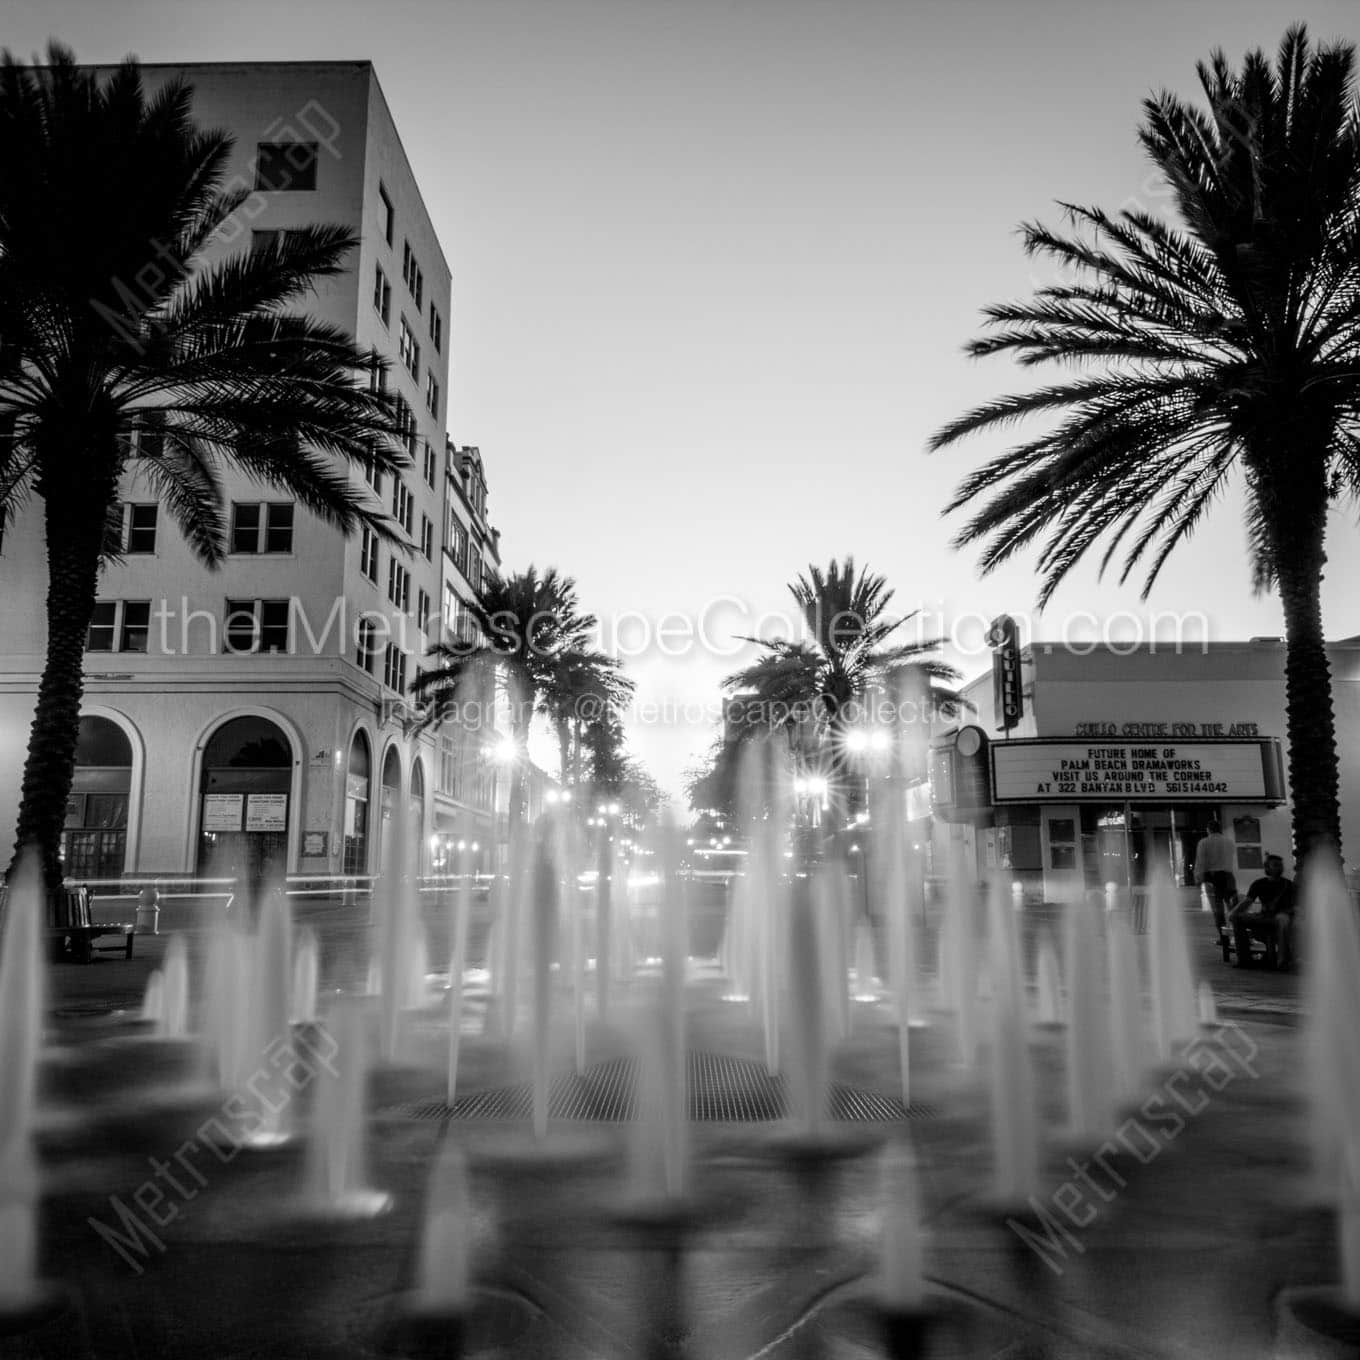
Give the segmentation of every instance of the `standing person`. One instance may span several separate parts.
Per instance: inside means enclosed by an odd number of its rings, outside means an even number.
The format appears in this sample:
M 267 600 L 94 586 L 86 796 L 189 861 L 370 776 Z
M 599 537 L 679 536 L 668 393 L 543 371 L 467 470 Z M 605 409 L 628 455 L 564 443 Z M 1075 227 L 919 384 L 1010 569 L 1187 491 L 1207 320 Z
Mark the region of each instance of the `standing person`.
M 1264 860 L 1264 876 L 1252 882 L 1245 898 L 1228 914 L 1236 942 L 1238 968 L 1251 966 L 1251 936 L 1257 932 L 1273 947 L 1276 966 L 1281 971 L 1289 969 L 1292 963 L 1292 930 L 1294 914 L 1294 888 L 1292 880 L 1284 876 L 1284 862 L 1280 855 L 1270 854 Z
M 1216 817 L 1208 822 L 1208 832 L 1198 844 L 1194 864 L 1194 877 L 1197 885 L 1208 885 L 1216 927 L 1215 944 L 1220 943 L 1227 928 L 1227 911 L 1236 904 L 1237 892 L 1234 872 L 1236 865 L 1236 847 L 1234 841 L 1223 833 L 1220 821 Z

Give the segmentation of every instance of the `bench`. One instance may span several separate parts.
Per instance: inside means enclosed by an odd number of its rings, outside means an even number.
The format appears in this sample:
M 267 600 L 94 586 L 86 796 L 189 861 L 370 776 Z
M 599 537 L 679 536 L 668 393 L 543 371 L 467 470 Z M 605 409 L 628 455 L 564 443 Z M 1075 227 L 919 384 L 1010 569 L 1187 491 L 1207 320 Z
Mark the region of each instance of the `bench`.
M 1249 935 L 1252 957 L 1249 963 L 1264 962 L 1270 969 L 1277 966 L 1273 918 L 1249 915 L 1243 919 Z M 1237 954 L 1236 942 L 1231 923 L 1221 938 L 1222 959 L 1225 963 L 1234 961 Z M 1297 961 L 1299 945 L 1297 920 L 1291 931 L 1290 951 L 1292 960 Z M 1263 939 L 1259 931 L 1264 933 L 1268 922 L 1270 926 L 1270 939 Z
M 91 963 L 95 952 L 122 953 L 127 960 L 133 957 L 136 923 L 126 922 L 93 923 L 89 890 L 84 887 L 63 889 L 48 898 L 47 930 L 53 959 L 58 961 L 66 959 L 81 963 Z M 118 937 L 112 945 L 96 943 L 108 937 Z

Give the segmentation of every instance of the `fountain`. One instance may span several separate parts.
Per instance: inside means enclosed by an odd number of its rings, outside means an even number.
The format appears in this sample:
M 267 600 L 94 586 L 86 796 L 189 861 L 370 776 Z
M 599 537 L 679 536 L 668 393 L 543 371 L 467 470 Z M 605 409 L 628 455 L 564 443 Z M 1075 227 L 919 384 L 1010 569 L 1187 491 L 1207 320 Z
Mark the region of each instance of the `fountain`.
M 392 1196 L 372 1188 L 368 1183 L 366 1161 L 367 1115 L 365 1105 L 368 1071 L 367 1006 L 362 998 L 340 998 L 333 1004 L 327 1021 L 334 1047 L 329 1060 L 320 1067 L 308 1149 L 305 1202 L 308 1213 L 324 1217 L 353 1218 L 370 1217 L 391 1208 Z
M 993 1194 L 995 1204 L 1008 1211 L 1029 1201 L 1039 1188 L 1039 1138 L 1035 1083 L 1022 991 L 1023 979 L 1017 921 L 1004 883 L 999 876 L 993 881 L 989 904 L 990 956 L 992 977 L 991 1038 L 989 1057 L 993 1167 Z
M 910 1102 L 910 1028 L 918 1019 L 920 983 L 918 971 L 916 941 L 916 922 L 920 913 L 921 874 L 906 835 L 905 808 L 889 787 L 874 818 L 883 829 L 884 845 L 878 857 L 880 893 L 887 934 L 888 969 L 897 1029 L 901 1094 L 904 1105 Z
M 158 1037 L 178 1040 L 187 1038 L 189 1033 L 189 969 L 186 943 L 182 935 L 176 934 L 169 939 L 163 963 L 164 1012 L 157 1033 Z
M 162 1036 L 166 1025 L 166 996 L 165 977 L 162 970 L 156 969 L 149 975 L 144 991 L 140 1014 L 140 1020 L 153 1026 L 153 1035 Z
M 608 1021 L 610 1005 L 610 979 L 615 970 L 622 973 L 622 968 L 616 962 L 615 956 L 622 944 L 622 933 L 613 930 L 614 901 L 612 876 L 613 872 L 612 840 L 603 834 L 599 838 L 594 886 L 596 929 L 595 970 L 597 1015 L 602 1024 Z
M 1307 1084 L 1310 1101 L 1314 1192 L 1335 1219 L 1337 1285 L 1286 1288 L 1275 1303 L 1281 1354 L 1324 1357 L 1355 1355 L 1360 1347 L 1360 1152 L 1356 1140 L 1360 1122 L 1360 1053 L 1353 1039 L 1360 1019 L 1360 998 L 1355 984 L 1360 972 L 1360 923 L 1334 852 L 1319 849 L 1299 875 L 1300 899 L 1309 927 L 1308 1025 L 1306 1035 Z
M 384 809 L 385 826 L 382 864 L 373 899 L 375 913 L 380 913 L 377 955 L 379 961 L 380 1023 L 380 1056 L 385 1063 L 396 1063 L 402 1046 L 404 1013 L 412 1004 L 414 950 L 419 918 L 414 882 L 409 880 L 407 871 L 408 841 L 405 811 L 401 799 L 395 799 L 390 809 Z
M 964 868 L 962 843 L 954 840 L 951 844 L 949 885 L 945 929 L 940 943 L 942 983 L 945 989 L 945 1005 L 954 1012 L 958 1061 L 970 1067 L 976 1059 L 978 982 L 976 958 L 976 914 L 972 881 Z
M 287 898 L 268 893 L 252 936 L 219 927 L 208 940 L 201 1024 L 223 1086 L 242 1099 L 267 1047 L 300 1025 L 331 1038 L 334 1057 L 316 1076 L 301 1169 L 290 1156 L 204 1158 L 221 1184 L 184 1218 L 219 1227 L 228 1208 L 237 1237 L 213 1268 L 258 1292 L 276 1271 L 322 1350 L 341 1355 L 361 1335 L 401 1356 L 449 1356 L 501 1344 L 500 1354 L 666 1355 L 717 1353 L 724 1308 L 751 1305 L 732 1326 L 748 1353 L 826 1349 L 922 1356 L 940 1319 L 980 1328 L 973 1354 L 993 1354 L 1014 1340 L 1014 1316 L 982 1322 L 993 1264 L 966 1280 L 967 1242 L 994 1264 L 1003 1230 L 1017 1278 L 1030 1252 L 996 1216 L 1042 1199 L 1040 1112 L 1057 1107 L 1067 1080 L 1071 1133 L 1088 1143 L 1111 1133 L 1115 1111 L 1137 1101 L 1150 1045 L 1137 947 L 1126 912 L 1075 901 L 1066 907 L 1067 1033 L 1030 1040 L 1033 1025 L 1009 874 L 990 883 L 982 971 L 978 896 L 958 866 L 947 890 L 945 965 L 957 1032 L 908 1034 L 920 985 L 916 959 L 920 878 L 893 789 L 871 814 L 880 833 L 854 879 L 843 862 L 791 875 L 781 815 L 754 818 L 719 982 L 688 959 L 688 912 L 675 828 L 654 839 L 661 888 L 652 974 L 627 982 L 608 965 L 626 931 L 624 879 L 611 902 L 608 873 L 595 882 L 597 1011 L 612 1005 L 616 1023 L 585 1031 L 584 920 L 574 900 L 576 855 L 557 811 L 524 835 L 497 892 L 516 887 L 519 926 L 497 942 L 496 984 L 504 998 L 521 982 L 520 1043 L 513 1048 L 496 1033 L 461 1040 L 465 984 L 481 959 L 466 885 L 450 901 L 447 1064 L 441 1015 L 411 1026 L 402 1081 L 427 1086 L 396 1104 L 387 1071 L 368 1083 L 370 1056 L 386 1050 L 423 978 L 420 919 L 409 882 L 375 902 L 377 996 L 318 1002 L 323 971 L 358 990 L 342 942 L 302 929 L 290 961 Z M 1337 956 L 1321 1008 L 1336 1024 L 1314 1035 L 1326 1188 L 1336 1211 L 1343 1286 L 1329 1295 L 1341 1311 L 1360 1304 L 1360 1204 L 1348 1140 L 1360 1119 L 1360 1066 L 1345 1037 L 1360 1021 L 1343 929 L 1328 946 Z M 32 1179 L 6 1140 L 0 1162 L 1 1265 L 0 1326 L 36 1291 Z M 856 1009 L 856 1033 L 842 1031 L 848 968 L 843 929 L 866 884 L 883 926 L 894 1013 Z M 1174 922 L 1153 914 L 1159 1034 L 1197 1036 L 1187 959 L 1176 960 Z M 14 1079 L 13 983 L 2 992 L 0 1132 L 32 1123 Z M 939 1227 L 941 1287 L 927 1289 L 919 1192 L 908 1126 Z M 1041 937 L 1036 976 L 1040 1018 L 1061 1018 L 1058 955 Z M 1041 1275 L 1012 1291 L 1043 1324 L 1069 1315 L 1058 1289 L 1043 1294 Z M 266 1146 L 288 1138 L 294 1117 L 250 1108 Z M 324 1242 L 375 1275 L 358 1291 L 318 1246 Z M 176 951 L 170 946 L 156 1010 L 169 1035 Z M 518 1350 L 487 1339 L 499 1328 L 544 1328 Z M 307 1353 L 287 1308 L 269 1325 L 291 1329 L 279 1353 Z M 927 1093 L 907 1113 L 882 1111 L 899 1089 L 906 1104 L 913 1080 Z M 1132 1211 L 1162 1172 L 1156 1167 L 1126 1189 Z M 691 1122 L 739 1096 L 722 1127 Z M 849 1159 L 875 1151 L 890 1132 L 877 1175 Z M 861 935 L 853 976 L 874 975 Z M 1208 1119 L 1186 1134 L 1186 1147 L 1216 1134 Z M 0 973 L 28 945 L 7 938 Z M 723 991 L 750 997 L 750 1007 L 718 1004 Z M 986 1057 L 977 1075 L 948 1061 Z M 199 1354 L 207 1323 L 182 1348 Z M 117 1050 L 144 1062 L 147 1044 Z M 1099 1269 L 1096 1250 L 1076 1268 Z M 708 1230 L 727 1215 L 733 1232 Z
M 1063 1023 L 1063 1009 L 1061 985 L 1061 970 L 1055 946 L 1050 932 L 1045 928 L 1041 933 L 1037 952 L 1036 969 L 1036 1022 L 1042 1027 L 1057 1027 Z
M 790 1007 L 791 1064 L 802 1131 L 809 1143 L 817 1139 L 825 1122 L 829 1075 L 828 1042 L 828 1012 L 835 1012 L 841 983 L 831 975 L 826 961 L 836 957 L 826 938 L 839 930 L 839 922 L 831 922 L 828 929 L 818 929 L 836 903 L 825 890 L 825 878 L 798 875 L 792 885 L 788 932 L 789 996 L 799 1001 Z
M 45 968 L 41 952 L 40 915 L 42 907 L 41 868 L 36 852 L 24 855 L 7 888 L 3 903 L 3 930 L 0 934 L 0 1331 L 21 1330 L 39 1323 L 65 1305 L 65 1291 L 39 1277 L 37 1231 L 38 1174 L 32 1147 L 37 1069 L 43 1022 Z
M 1113 1099 L 1117 1110 L 1135 1105 L 1148 1065 L 1148 1048 L 1137 945 L 1127 913 L 1116 911 L 1108 914 L 1106 923 L 1107 965 L 1110 1001 L 1111 1085 Z
M 287 1041 L 291 1034 L 290 1016 L 292 923 L 290 904 L 281 884 L 269 886 L 262 895 L 257 928 L 251 944 L 249 1013 L 246 1019 L 249 1035 L 241 1066 L 235 1073 L 236 1096 L 253 1127 L 242 1130 L 241 1139 L 248 1147 L 275 1148 L 291 1140 L 293 1120 L 290 1100 L 284 1099 L 275 1104 L 267 1095 L 260 1093 L 254 1079 L 261 1071 L 268 1071 L 266 1056 L 273 1045 Z
M 535 1138 L 542 1141 L 547 1133 L 550 1080 L 550 1035 L 552 1003 L 552 966 L 560 891 L 550 838 L 545 835 L 538 839 L 531 882 L 533 995 L 532 1082 L 533 1129 Z
M 1104 914 L 1100 900 L 1090 898 L 1069 900 L 1065 906 L 1065 956 L 1070 1014 L 1067 1030 L 1068 1111 L 1069 1135 L 1080 1144 L 1099 1144 L 1113 1125 L 1113 1097 L 1111 1089 L 1109 1015 L 1105 976 L 1106 952 L 1102 947 L 1099 931 Z
M 1182 912 L 1169 881 L 1159 878 L 1152 886 L 1149 905 L 1151 938 L 1150 943 L 1150 983 L 1157 1056 L 1162 1063 L 1169 1064 L 1176 1060 L 1181 1045 L 1197 1037 L 1199 1030 L 1194 986 Z
M 464 976 L 468 968 L 468 933 L 473 904 L 473 889 L 467 870 L 466 849 L 459 848 L 457 862 L 456 885 L 450 900 L 449 1025 L 449 1037 L 446 1076 L 446 1103 L 451 1109 L 455 1101 L 461 1044 Z M 466 847 L 466 839 L 460 839 L 459 846 Z
M 889 1356 L 896 1360 L 917 1360 L 926 1354 L 926 1339 L 935 1314 L 927 1305 L 924 1270 L 924 1244 L 915 1159 L 906 1140 L 892 1140 L 885 1147 L 880 1157 L 879 1196 L 883 1211 L 876 1304 L 882 1336 Z
M 313 1024 L 317 1018 L 316 1010 L 319 972 L 319 942 L 315 930 L 310 926 L 306 926 L 299 932 L 294 962 L 290 1011 L 291 1020 L 295 1024 Z

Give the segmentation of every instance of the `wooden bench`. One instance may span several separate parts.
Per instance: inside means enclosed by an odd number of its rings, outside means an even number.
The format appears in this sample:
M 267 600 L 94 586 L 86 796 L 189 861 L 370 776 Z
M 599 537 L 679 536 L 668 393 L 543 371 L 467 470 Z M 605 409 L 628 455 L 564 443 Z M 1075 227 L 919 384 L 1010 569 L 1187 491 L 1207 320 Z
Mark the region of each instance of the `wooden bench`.
M 127 960 L 133 957 L 136 926 L 131 922 L 93 923 L 89 890 L 83 887 L 63 889 L 48 899 L 47 928 L 52 956 L 55 960 L 70 960 L 81 963 L 91 963 L 95 952 L 122 953 Z M 100 944 L 96 942 L 111 936 L 118 938 L 114 944 Z

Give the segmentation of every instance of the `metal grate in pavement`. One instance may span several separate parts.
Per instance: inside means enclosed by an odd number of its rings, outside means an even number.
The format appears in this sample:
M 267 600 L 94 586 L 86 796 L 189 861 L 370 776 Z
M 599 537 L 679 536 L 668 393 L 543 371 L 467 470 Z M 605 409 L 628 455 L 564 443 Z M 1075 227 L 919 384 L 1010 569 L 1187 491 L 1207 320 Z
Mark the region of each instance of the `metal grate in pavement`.
M 759 1062 L 702 1052 L 687 1054 L 687 1090 L 690 1120 L 701 1122 L 762 1122 L 782 1119 L 789 1113 L 783 1079 L 771 1076 Z M 557 1078 L 549 1092 L 549 1118 L 594 1122 L 626 1122 L 637 1118 L 638 1060 L 622 1058 L 593 1065 L 580 1077 L 570 1074 Z M 528 1083 L 460 1095 L 452 1107 L 440 1100 L 408 1102 L 384 1112 L 391 1116 L 420 1120 L 528 1120 L 532 1113 L 532 1090 Z M 830 1092 L 831 1118 L 849 1122 L 885 1122 L 934 1116 L 933 1107 L 914 1103 L 907 1109 L 900 1099 L 833 1082 Z

